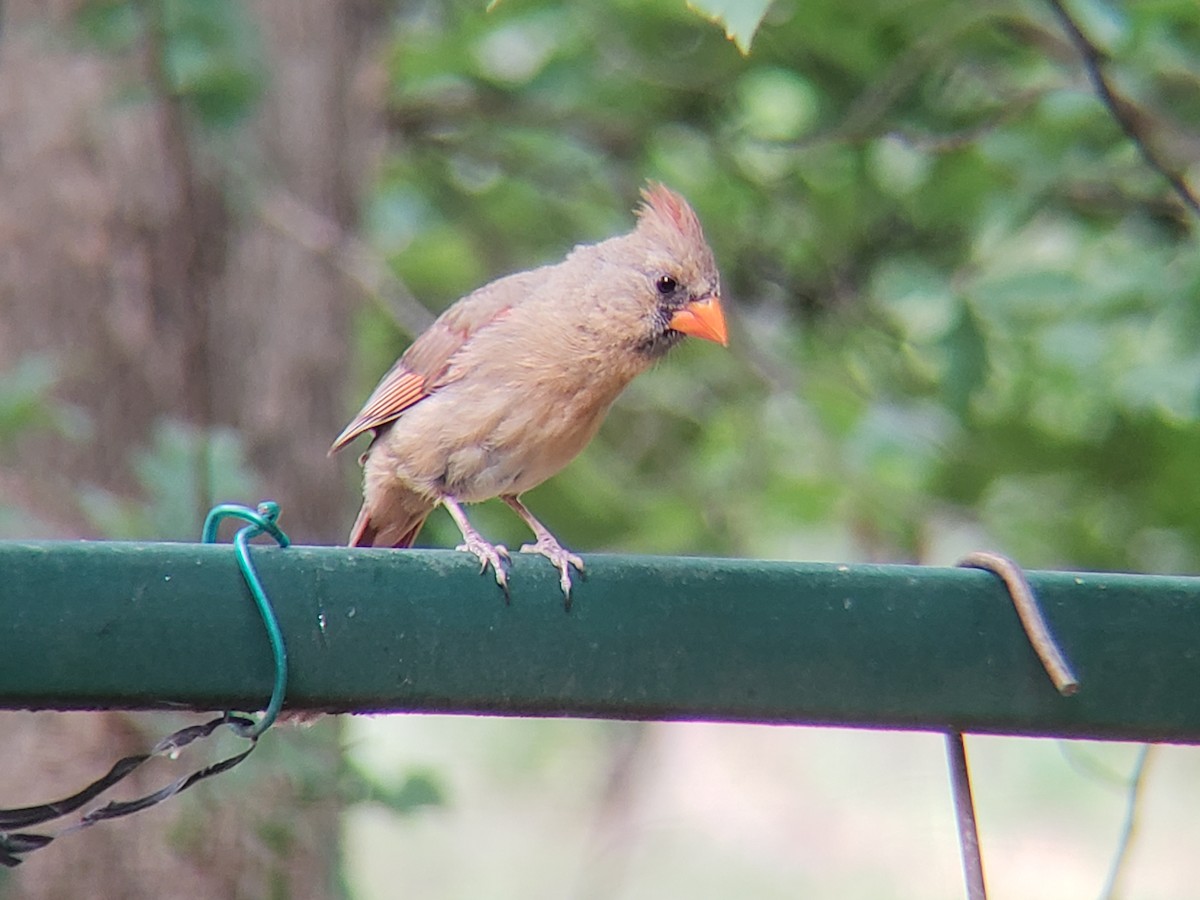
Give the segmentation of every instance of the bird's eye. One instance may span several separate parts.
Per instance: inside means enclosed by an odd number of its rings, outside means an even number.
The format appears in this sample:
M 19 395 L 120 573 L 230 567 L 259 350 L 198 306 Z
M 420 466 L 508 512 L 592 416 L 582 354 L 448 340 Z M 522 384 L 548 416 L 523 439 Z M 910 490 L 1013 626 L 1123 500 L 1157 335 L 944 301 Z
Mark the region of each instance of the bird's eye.
M 655 281 L 655 287 L 659 294 L 666 295 L 673 293 L 678 287 L 678 282 L 672 277 L 668 275 L 662 275 Z

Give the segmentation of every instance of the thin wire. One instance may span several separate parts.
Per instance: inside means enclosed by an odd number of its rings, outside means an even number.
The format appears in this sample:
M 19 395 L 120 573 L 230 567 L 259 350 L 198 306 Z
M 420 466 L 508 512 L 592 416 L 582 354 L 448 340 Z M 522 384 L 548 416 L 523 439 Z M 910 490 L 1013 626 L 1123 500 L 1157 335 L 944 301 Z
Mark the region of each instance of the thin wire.
M 1138 808 L 1153 745 L 1144 743 L 1140 749 L 1128 782 L 1126 813 L 1116 852 L 1103 890 L 1100 896 L 1102 900 L 1114 900 L 1120 896 L 1119 888 L 1122 875 L 1136 837 Z
M 964 875 L 969 900 L 986 900 L 987 896 L 980 845 L 963 734 L 958 729 L 945 732 L 947 757 L 952 788 Z
M 229 726 L 242 736 L 253 739 L 261 735 L 276 720 L 284 701 L 288 672 L 286 647 L 278 620 L 251 560 L 249 541 L 262 534 L 268 534 L 283 548 L 290 546 L 290 540 L 276 523 L 280 511 L 278 504 L 272 501 L 263 501 L 255 511 L 239 504 L 221 504 L 212 508 L 206 518 L 202 534 L 202 543 L 215 543 L 220 523 L 227 518 L 238 518 L 250 523 L 238 531 L 234 538 L 235 556 L 242 575 L 253 597 L 267 632 L 274 660 L 275 674 L 271 697 L 262 717 L 253 726 L 247 727 L 232 719 Z
M 172 797 L 202 780 L 229 770 L 246 759 L 257 745 L 257 738 L 249 737 L 249 745 L 244 751 L 195 771 L 154 792 L 129 801 L 113 801 L 84 815 L 75 823 L 49 833 L 13 832 L 12 828 L 25 828 L 50 822 L 76 811 L 122 781 L 145 762 L 155 757 L 174 756 L 180 750 L 198 739 L 206 738 L 222 725 L 230 726 L 240 735 L 247 735 L 255 724 L 252 720 L 225 714 L 204 724 L 184 727 L 163 739 L 148 752 L 120 759 L 104 776 L 69 797 L 36 806 L 0 810 L 0 866 L 11 868 L 23 863 L 22 856 L 44 847 L 60 837 L 103 821 L 133 814 Z
M 1128 792 L 1130 774 L 1118 771 L 1102 762 L 1089 752 L 1072 741 L 1064 739 L 1056 742 L 1063 758 L 1070 768 L 1082 777 L 1093 780 L 1107 787 L 1115 788 L 1122 793 Z
M 956 565 L 989 571 L 1001 578 L 1007 589 L 1027 637 L 1059 693 L 1064 696 L 1074 695 L 1079 689 L 1079 682 L 1050 631 L 1032 589 L 1019 566 L 1007 557 L 990 551 L 975 551 L 963 557 Z

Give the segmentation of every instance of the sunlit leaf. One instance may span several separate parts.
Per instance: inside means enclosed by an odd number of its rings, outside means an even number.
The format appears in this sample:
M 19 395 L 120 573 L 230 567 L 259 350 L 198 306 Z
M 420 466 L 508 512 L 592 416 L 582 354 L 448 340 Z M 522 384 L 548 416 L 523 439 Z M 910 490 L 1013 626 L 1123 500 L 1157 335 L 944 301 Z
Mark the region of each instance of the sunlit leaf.
M 688 6 L 725 29 L 727 37 L 734 42 L 743 54 L 749 54 L 752 41 L 771 4 L 771 0 L 687 0 Z

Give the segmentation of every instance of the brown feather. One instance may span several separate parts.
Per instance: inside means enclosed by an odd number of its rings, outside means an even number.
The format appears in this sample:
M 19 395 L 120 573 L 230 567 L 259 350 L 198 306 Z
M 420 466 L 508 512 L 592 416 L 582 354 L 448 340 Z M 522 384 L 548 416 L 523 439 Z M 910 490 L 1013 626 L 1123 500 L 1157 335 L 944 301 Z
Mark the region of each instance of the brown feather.
M 686 244 L 696 248 L 707 248 L 699 218 L 688 203 L 679 195 L 658 182 L 651 182 L 641 192 L 644 203 L 637 211 L 640 226 L 667 233 L 674 232 L 674 236 L 682 239 Z
M 373 546 L 378 530 L 371 520 L 368 505 L 364 503 L 359 512 L 348 540 L 348 546 L 355 547 L 368 547 Z
M 509 310 L 509 303 L 504 292 L 494 290 L 495 286 L 510 279 L 502 279 L 475 292 L 446 310 L 410 347 L 376 387 L 358 414 L 335 440 L 328 453 L 332 455 L 363 433 L 379 428 L 393 421 L 408 408 L 426 397 L 440 385 L 451 360 L 475 332 L 504 315 Z
M 353 547 L 371 547 L 380 545 L 378 539 L 381 530 L 374 522 L 368 504 L 364 503 L 353 526 L 347 545 Z M 408 548 L 413 545 L 426 520 L 428 513 L 422 515 L 403 532 L 397 535 L 393 534 L 389 545 L 396 548 Z
M 402 362 L 396 364 L 371 395 L 361 411 L 346 427 L 333 443 L 329 451 L 331 456 L 364 432 L 376 429 L 394 420 L 406 409 L 429 394 L 425 391 L 426 379 L 404 367 Z

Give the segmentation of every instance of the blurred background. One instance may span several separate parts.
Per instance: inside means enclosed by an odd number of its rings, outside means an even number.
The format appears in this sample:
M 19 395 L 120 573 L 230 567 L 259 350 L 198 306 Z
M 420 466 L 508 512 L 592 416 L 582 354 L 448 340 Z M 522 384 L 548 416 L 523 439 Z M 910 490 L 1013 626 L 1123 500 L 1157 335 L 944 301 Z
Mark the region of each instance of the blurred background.
M 999 549 L 1029 567 L 1194 573 L 1200 565 L 1200 259 L 1196 217 L 1165 175 L 1200 183 L 1200 8 L 1191 0 L 1120 3 L 1074 0 L 1069 11 L 1098 49 L 1151 166 L 1098 97 L 1051 3 L 887 0 L 734 3 L 716 24 L 680 0 L 411 0 L 7 0 L 0 35 L 0 537 L 194 540 L 212 502 L 278 499 L 284 527 L 298 543 L 343 541 L 359 501 L 353 452 L 330 462 L 325 449 L 414 333 L 463 293 L 501 274 L 560 258 L 572 245 L 627 231 L 643 180 L 659 178 L 692 200 L 718 257 L 734 327 L 730 353 L 694 341 L 628 390 L 584 456 L 529 497 L 532 508 L 573 550 L 949 564 L 969 548 Z M 64 839 L 0 878 L 0 898 L 113 897 L 589 898 L 959 898 L 963 888 L 939 736 L 743 726 L 399 717 L 328 719 L 307 730 L 275 728 L 247 764 L 165 806 Z M 988 879 L 995 897 L 1097 897 L 1107 892 L 1137 747 L 969 737 Z M 4 713 L 0 718 L 0 806 L 21 806 L 71 792 L 174 727 L 174 716 Z M 1133 845 L 1113 897 L 1196 897 L 1200 753 L 1163 746 L 1150 757 Z M 513 544 L 527 537 L 508 509 L 488 503 L 473 518 L 486 536 Z M 454 525 L 435 515 L 420 543 L 453 547 Z

